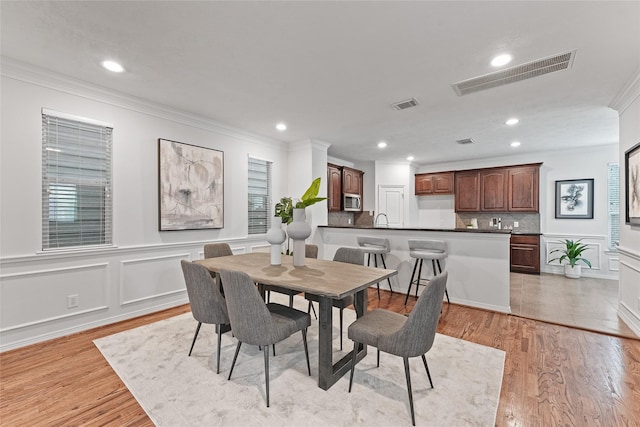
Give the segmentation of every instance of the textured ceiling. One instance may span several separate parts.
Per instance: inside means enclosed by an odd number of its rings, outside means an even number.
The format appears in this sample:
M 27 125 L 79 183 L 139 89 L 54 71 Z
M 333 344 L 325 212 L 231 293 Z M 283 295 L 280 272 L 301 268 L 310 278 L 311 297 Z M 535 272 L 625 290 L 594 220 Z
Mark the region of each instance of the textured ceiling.
M 418 164 L 507 155 L 517 152 L 508 143 L 521 140 L 517 153 L 616 143 L 618 139 L 618 114 L 607 106 L 640 69 L 640 2 L 394 2 L 146 2 L 125 1 L 47 2 L 1 1 L 1 55 L 118 91 L 207 117 L 264 136 L 290 142 L 313 138 L 330 143 L 329 155 L 351 161 L 403 161 L 410 153 Z M 488 63 L 494 55 L 508 51 L 514 57 L 510 67 L 572 50 L 577 50 L 572 68 L 463 96 L 457 96 L 451 84 L 495 71 Z M 98 65 L 106 57 L 120 61 L 128 71 L 121 75 L 109 74 Z M 420 106 L 397 112 L 390 104 L 413 97 L 418 98 Z M 520 125 L 508 128 L 503 121 L 512 116 L 520 117 Z M 278 132 L 274 127 L 279 120 L 288 123 L 288 131 Z M 475 144 L 460 146 L 454 141 L 472 137 Z M 385 151 L 375 148 L 380 139 L 389 143 Z

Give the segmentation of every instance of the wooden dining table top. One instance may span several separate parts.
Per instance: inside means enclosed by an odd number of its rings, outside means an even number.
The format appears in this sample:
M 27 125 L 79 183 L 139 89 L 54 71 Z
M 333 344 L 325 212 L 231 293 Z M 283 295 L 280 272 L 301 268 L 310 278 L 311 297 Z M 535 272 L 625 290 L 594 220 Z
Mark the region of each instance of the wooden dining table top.
M 255 252 L 245 254 L 203 259 L 195 262 L 206 267 L 209 271 L 218 273 L 222 270 L 242 271 L 248 274 L 252 280 L 264 285 L 273 285 L 285 287 L 294 290 L 337 299 L 353 294 L 387 278 L 397 274 L 396 270 L 376 268 L 334 261 L 311 258 L 305 258 L 305 266 L 293 267 L 293 257 L 283 255 L 281 265 L 270 265 L 270 253 Z

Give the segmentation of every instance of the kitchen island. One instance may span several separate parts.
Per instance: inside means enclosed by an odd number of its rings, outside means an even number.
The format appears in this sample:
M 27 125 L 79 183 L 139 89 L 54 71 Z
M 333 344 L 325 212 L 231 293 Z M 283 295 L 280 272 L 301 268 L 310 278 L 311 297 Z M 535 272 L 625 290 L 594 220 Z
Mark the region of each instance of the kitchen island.
M 409 256 L 408 239 L 424 239 L 441 240 L 447 243 L 448 257 L 443 266 L 449 273 L 447 287 L 451 301 L 459 304 L 506 313 L 510 313 L 510 232 L 506 230 L 401 228 L 323 226 L 319 226 L 312 242 L 319 245 L 321 258 L 331 259 L 338 247 L 357 247 L 356 236 L 367 236 L 388 238 L 390 242 L 391 252 L 385 256 L 387 268 L 397 270 L 399 274 L 390 280 L 394 291 L 406 294 L 415 260 Z M 423 277 L 429 277 L 431 273 L 431 263 L 424 263 Z M 381 289 L 387 289 L 386 281 L 380 284 Z

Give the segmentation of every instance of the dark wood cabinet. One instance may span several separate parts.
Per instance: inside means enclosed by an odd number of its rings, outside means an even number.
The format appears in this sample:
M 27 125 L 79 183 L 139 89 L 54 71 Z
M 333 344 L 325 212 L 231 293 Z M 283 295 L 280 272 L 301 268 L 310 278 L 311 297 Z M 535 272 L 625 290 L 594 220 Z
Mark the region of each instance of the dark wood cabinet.
M 538 212 L 539 208 L 539 165 L 533 166 L 512 167 L 507 169 L 508 177 L 508 183 L 507 187 L 508 195 L 508 210 L 514 212 Z
M 330 212 L 339 211 L 342 209 L 342 167 L 328 163 L 327 167 L 328 181 L 328 209 Z
M 516 272 L 536 274 L 540 273 L 540 235 L 512 235 L 510 243 L 510 264 L 512 272 Z
M 455 212 L 476 212 L 480 210 L 480 174 L 478 170 L 474 171 L 455 172 Z
M 503 212 L 507 211 L 507 170 L 501 168 L 499 169 L 488 169 L 480 171 L 480 210 L 486 212 Z
M 454 194 L 454 172 L 441 172 L 439 173 L 433 173 L 415 174 L 415 195 L 437 195 Z
M 494 168 L 460 171 L 455 172 L 455 212 L 526 212 L 537 213 L 539 209 L 539 170 L 541 163 Z
M 347 167 L 342 167 L 342 189 L 343 193 L 353 194 L 357 194 L 362 196 L 362 190 L 363 172 L 359 170 L 354 169 Z

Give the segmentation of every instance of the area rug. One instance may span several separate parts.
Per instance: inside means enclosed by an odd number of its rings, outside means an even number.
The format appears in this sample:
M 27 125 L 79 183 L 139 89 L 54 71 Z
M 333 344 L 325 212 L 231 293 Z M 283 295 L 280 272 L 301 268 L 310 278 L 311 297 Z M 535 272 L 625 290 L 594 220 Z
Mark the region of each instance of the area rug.
M 223 334 L 220 374 L 216 374 L 216 337 L 213 325 L 203 325 L 191 357 L 187 356 L 197 321 L 188 313 L 96 340 L 96 345 L 156 426 L 350 426 L 358 423 L 372 426 L 411 425 L 404 370 L 401 357 L 381 353 L 380 367 L 376 368 L 376 350 L 369 347 L 369 353 L 356 367 L 352 392 L 348 393 L 348 373 L 326 392 L 317 386 L 317 344 L 318 322 L 313 319 L 308 335 L 312 376 L 308 377 L 301 334 L 297 334 L 276 345 L 276 357 L 270 357 L 270 407 L 266 408 L 263 354 L 256 346 L 243 345 L 231 379 L 227 380 L 237 341 L 229 333 Z M 421 358 L 410 359 L 412 384 L 417 426 L 494 426 L 502 381 L 505 355 L 503 351 L 438 334 L 427 358 L 434 385 L 431 390 Z M 355 312 L 345 309 L 344 349 L 350 350 L 353 344 L 346 336 L 347 325 L 355 319 Z M 339 350 L 337 311 L 334 316 L 334 362 L 346 353 Z

